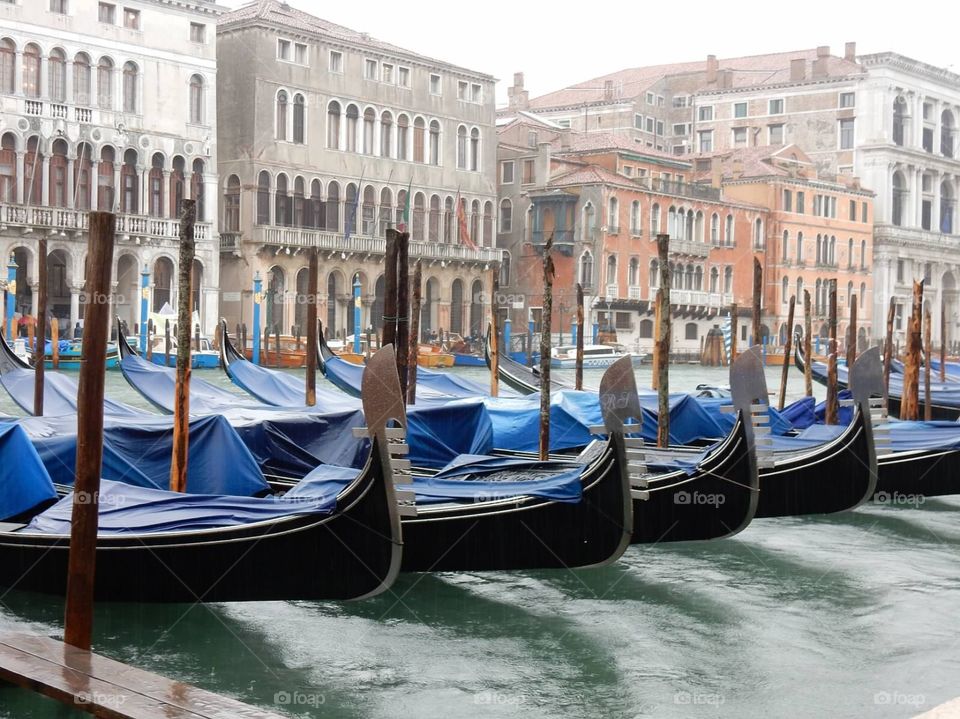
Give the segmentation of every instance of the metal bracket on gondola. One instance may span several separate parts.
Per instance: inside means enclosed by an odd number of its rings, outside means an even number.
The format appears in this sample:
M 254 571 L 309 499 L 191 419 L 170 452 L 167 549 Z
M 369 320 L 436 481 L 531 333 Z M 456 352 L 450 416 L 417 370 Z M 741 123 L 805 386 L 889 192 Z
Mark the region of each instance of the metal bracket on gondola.
M 644 501 L 649 500 L 650 496 L 649 492 L 645 490 L 637 489 L 631 489 L 630 494 L 633 499 Z
M 588 430 L 591 435 L 607 435 L 608 431 L 607 427 L 603 425 L 593 425 L 589 426 Z
M 395 492 L 398 504 L 398 512 L 401 517 L 417 517 L 417 512 L 415 494 L 413 491 L 401 490 L 397 489 Z

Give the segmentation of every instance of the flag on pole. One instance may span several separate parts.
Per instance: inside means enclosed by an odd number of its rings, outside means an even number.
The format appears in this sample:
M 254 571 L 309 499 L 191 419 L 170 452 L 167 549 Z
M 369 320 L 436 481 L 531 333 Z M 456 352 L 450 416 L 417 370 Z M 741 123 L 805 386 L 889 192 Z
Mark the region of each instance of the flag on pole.
M 406 192 L 404 207 L 402 215 L 402 220 L 398 225 L 398 232 L 406 232 L 409 225 L 410 207 L 411 197 L 412 179 L 411 179 Z
M 465 199 L 460 197 L 459 187 L 458 189 L 456 203 L 457 216 L 461 239 L 463 243 L 472 249 L 477 249 L 469 234 L 465 208 Z
M 363 174 L 362 172 L 359 184 L 356 190 L 354 199 L 351 207 L 347 214 L 345 225 L 345 243 L 348 242 L 352 233 L 355 229 L 356 218 L 359 204 L 360 197 L 362 190 Z

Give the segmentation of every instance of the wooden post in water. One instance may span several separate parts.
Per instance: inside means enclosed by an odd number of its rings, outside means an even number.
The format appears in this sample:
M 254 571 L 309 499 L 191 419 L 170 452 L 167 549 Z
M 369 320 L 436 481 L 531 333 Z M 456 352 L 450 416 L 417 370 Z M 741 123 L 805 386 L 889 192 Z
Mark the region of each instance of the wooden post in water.
M 906 353 L 904 361 L 903 390 L 900 416 L 900 420 L 919 420 L 919 378 L 921 343 L 921 324 L 923 293 L 923 281 L 914 281 L 911 313 L 908 324 Z
M 196 352 L 201 352 L 201 332 L 200 325 L 196 323 L 194 330 L 194 339 L 195 341 L 194 348 Z
M 409 337 L 409 301 L 408 297 L 409 285 L 409 232 L 403 232 L 398 236 L 397 253 L 397 343 L 396 352 L 402 395 L 405 399 L 408 376 L 409 356 L 409 347 L 411 343 L 419 349 L 419 337 Z
M 275 357 L 274 366 L 278 368 L 282 366 L 281 358 L 280 323 L 278 322 L 274 324 L 274 340 L 275 349 L 274 353 Z
M 148 319 L 147 328 L 147 336 L 146 357 L 148 361 L 152 361 L 153 351 L 153 339 L 155 328 L 152 319 Z
M 762 345 L 761 318 L 763 290 L 763 273 L 762 266 L 759 259 L 754 256 L 752 311 L 752 323 L 753 345 Z
M 811 298 L 808 290 L 804 290 L 804 322 L 803 353 L 805 358 L 804 369 L 805 396 L 809 397 L 813 397 L 812 384 L 812 317 Z
M 263 330 L 262 355 L 262 366 L 269 367 L 269 357 L 270 335 L 270 328 L 265 326 Z
M 577 335 L 575 367 L 575 390 L 583 390 L 583 367 L 584 341 L 583 336 L 586 329 L 584 322 L 584 298 L 582 284 L 577 282 L 576 289 L 576 297 L 577 305 L 576 314 L 578 331 Z
M 736 302 L 731 304 L 730 314 L 731 320 L 731 335 L 730 358 L 731 365 L 735 360 L 737 356 L 738 326 L 738 306 Z
M 941 298 L 940 317 L 940 332 L 941 336 L 940 351 L 940 383 L 946 382 L 946 355 L 947 333 L 947 328 L 945 298 Z
M 164 362 L 165 367 L 170 367 L 171 342 L 171 331 L 169 319 L 165 319 L 165 339 Z
M 318 361 L 318 344 L 317 305 L 319 262 L 317 250 L 313 248 L 309 253 L 306 319 L 307 326 L 306 339 L 306 365 L 305 398 L 307 406 L 316 406 L 316 376 Z
M 37 351 L 33 357 L 39 357 L 39 361 L 35 362 L 34 416 L 43 416 L 44 397 L 45 351 L 47 300 L 47 238 L 41 237 L 38 242 L 38 287 L 37 310 Z
M 542 322 L 540 344 L 540 413 L 539 456 L 541 461 L 545 461 L 549 458 L 550 440 L 550 414 L 551 386 L 550 382 L 551 358 L 552 291 L 555 274 L 554 264 L 551 253 L 553 244 L 552 232 L 545 244 L 542 264 L 543 270 L 543 295 Z
M 894 353 L 893 336 L 893 331 L 896 308 L 896 301 L 895 297 L 891 296 L 889 303 L 886 321 L 886 328 L 883 367 L 884 404 L 889 411 L 889 388 L 892 358 Z
M 411 313 L 409 324 L 411 341 L 409 346 L 407 393 L 407 405 L 414 405 L 416 400 L 416 389 L 419 343 L 419 328 L 422 293 L 422 262 L 418 259 L 414 271 Z
M 779 410 L 783 410 L 785 403 L 786 388 L 792 348 L 794 319 L 796 300 L 796 296 L 791 296 L 788 309 L 788 318 L 787 325 L 788 329 L 784 352 L 778 406 Z
M 76 472 L 74 487 L 65 612 L 65 643 L 88 651 L 91 646 L 99 497 L 103 441 L 103 405 L 107 341 L 109 334 L 109 303 L 96 299 L 110 297 L 113 257 L 115 219 L 113 213 L 91 212 L 89 216 L 89 235 L 85 290 L 86 296 L 91 299 L 85 308 L 85 327 L 78 392 Z
M 924 420 L 929 422 L 932 418 L 931 391 L 932 329 L 932 319 L 929 299 L 924 306 L 923 331 L 924 331 L 923 342 L 924 366 Z
M 33 363 L 36 364 L 38 360 L 38 348 L 35 342 L 35 337 L 36 319 L 29 315 L 24 316 L 24 319 L 27 330 L 27 348 Z M 44 358 L 40 357 L 41 361 Z
M 827 363 L 827 392 L 825 412 L 825 424 L 832 425 L 838 423 L 837 356 L 838 349 L 837 340 L 837 309 L 836 280 L 829 280 L 828 326 L 829 334 L 829 339 Z
M 185 493 L 187 488 L 188 451 L 189 447 L 189 397 L 191 373 L 191 344 L 190 340 L 193 269 L 195 249 L 196 200 L 184 198 L 180 226 L 179 272 L 176 371 L 174 406 L 173 439 L 170 485 L 171 491 Z
M 848 331 L 848 339 L 846 355 L 846 366 L 849 373 L 857 357 L 857 329 L 858 317 L 857 298 L 856 294 L 851 293 L 850 298 L 850 325 Z
M 654 315 L 654 340 L 651 383 L 651 389 L 658 390 L 660 359 L 660 347 L 657 339 L 660 335 L 661 321 L 662 274 L 661 277 L 661 288 L 658 289 L 655 296 Z
M 399 234 L 397 230 L 390 228 L 386 232 L 384 267 L 384 303 L 381 347 L 389 344 L 396 345 L 397 319 L 397 255 Z
M 661 286 L 658 294 L 660 324 L 657 340 L 657 352 L 659 359 L 657 370 L 658 410 L 658 447 L 667 447 L 669 443 L 669 377 L 668 373 L 671 337 L 670 292 L 672 278 L 668 260 L 670 238 L 668 234 L 657 234 L 657 243 L 661 281 Z
M 491 270 L 491 302 L 490 339 L 488 349 L 490 360 L 490 393 L 492 397 L 497 397 L 499 392 L 499 354 L 500 338 L 499 315 L 499 267 L 494 266 Z

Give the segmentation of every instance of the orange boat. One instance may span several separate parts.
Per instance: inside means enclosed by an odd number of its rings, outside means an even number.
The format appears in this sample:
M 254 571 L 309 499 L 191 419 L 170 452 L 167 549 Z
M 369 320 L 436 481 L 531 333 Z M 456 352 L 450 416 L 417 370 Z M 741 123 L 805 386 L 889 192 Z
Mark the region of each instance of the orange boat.
M 277 349 L 275 336 L 270 336 L 268 347 L 261 342 L 260 358 L 262 365 L 266 366 L 286 368 L 300 368 L 305 366 L 306 360 L 306 338 L 302 336 L 299 340 L 295 337 L 290 335 L 281 335 L 279 353 Z M 244 352 L 247 359 L 252 359 L 252 347 L 247 347 Z
M 427 368 L 446 368 L 454 366 L 455 356 L 452 354 L 444 352 L 441 347 L 435 345 L 425 344 L 418 345 L 418 365 Z

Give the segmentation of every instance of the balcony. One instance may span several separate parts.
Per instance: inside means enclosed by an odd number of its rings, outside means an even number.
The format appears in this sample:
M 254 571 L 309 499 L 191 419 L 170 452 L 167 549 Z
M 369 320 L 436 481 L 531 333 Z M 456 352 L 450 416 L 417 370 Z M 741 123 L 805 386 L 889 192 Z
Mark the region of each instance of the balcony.
M 348 240 L 340 233 L 306 229 L 271 226 L 254 226 L 252 241 L 257 244 L 279 247 L 298 248 L 314 248 L 321 251 L 371 255 L 385 255 L 385 238 L 353 234 Z M 417 242 L 411 241 L 409 245 L 409 254 L 411 258 L 421 258 L 426 260 L 494 263 L 501 261 L 501 250 L 494 248 L 480 247 L 473 249 L 463 245 L 429 242 Z M 227 233 L 239 248 L 240 236 Z M 221 239 L 221 251 L 225 248 Z M 232 250 L 236 248 L 232 246 L 227 249 Z
M 608 284 L 606 287 L 606 296 L 612 298 L 619 298 L 619 286 L 616 284 Z
M 711 246 L 689 240 L 675 239 L 671 238 L 669 245 L 670 254 L 704 258 L 708 257 Z
M 670 294 L 671 306 L 689 306 L 704 307 L 716 310 L 726 307 L 733 301 L 732 293 L 722 293 L 672 288 Z M 648 289 L 647 298 L 651 302 L 655 301 L 658 287 Z M 638 287 L 637 295 L 641 294 Z M 634 299 L 631 292 L 630 299 Z
M 533 245 L 538 252 L 542 252 L 542 248 L 552 233 L 553 236 L 553 245 L 554 249 L 567 256 L 573 255 L 574 241 L 574 231 L 567 229 L 546 232 L 542 230 L 533 230 L 531 234 Z
M 628 299 L 633 300 L 641 300 L 641 286 L 628 286 Z
M 640 185 L 653 192 L 658 192 L 663 194 L 703 200 L 719 201 L 721 197 L 721 189 L 707 185 L 686 183 L 655 178 L 646 177 L 636 180 Z
M 39 207 L 14 204 L 0 204 L 0 223 L 8 228 L 21 228 L 25 232 L 38 230 L 52 234 L 58 232 L 80 234 L 88 229 L 89 211 L 63 208 Z M 179 220 L 135 215 L 117 214 L 115 224 L 116 232 L 120 240 L 179 241 Z M 212 224 L 198 222 L 195 227 L 195 238 L 198 243 L 212 239 Z

